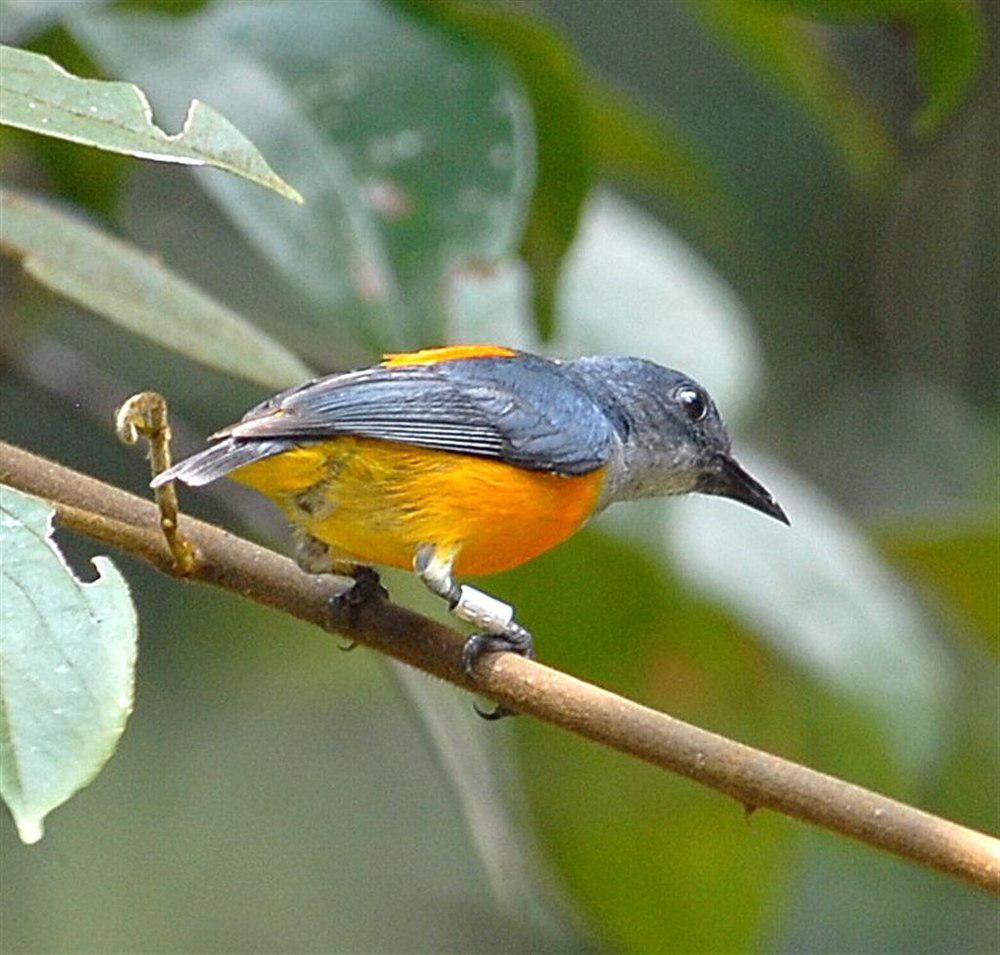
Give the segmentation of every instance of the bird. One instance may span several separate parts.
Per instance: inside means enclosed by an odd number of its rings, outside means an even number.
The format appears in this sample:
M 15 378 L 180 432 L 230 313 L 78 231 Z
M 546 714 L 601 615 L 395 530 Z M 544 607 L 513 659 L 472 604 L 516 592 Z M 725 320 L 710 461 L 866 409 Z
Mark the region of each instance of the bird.
M 376 366 L 316 378 L 271 397 L 210 437 L 208 447 L 155 476 L 153 488 L 176 479 L 195 488 L 225 476 L 264 494 L 284 513 L 292 528 L 296 561 L 308 573 L 339 573 L 354 578 L 353 587 L 338 599 L 352 606 L 385 595 L 375 565 L 410 570 L 474 631 L 463 644 L 462 666 L 472 680 L 482 654 L 507 651 L 534 658 L 533 635 L 516 621 L 513 607 L 455 577 L 492 574 L 518 566 L 563 542 L 613 503 L 696 492 L 730 498 L 788 525 L 788 518 L 773 496 L 733 458 L 729 434 L 710 394 L 690 376 L 642 358 L 610 354 L 558 360 L 495 344 L 446 346 L 385 355 Z M 509 715 L 501 707 L 486 716 Z

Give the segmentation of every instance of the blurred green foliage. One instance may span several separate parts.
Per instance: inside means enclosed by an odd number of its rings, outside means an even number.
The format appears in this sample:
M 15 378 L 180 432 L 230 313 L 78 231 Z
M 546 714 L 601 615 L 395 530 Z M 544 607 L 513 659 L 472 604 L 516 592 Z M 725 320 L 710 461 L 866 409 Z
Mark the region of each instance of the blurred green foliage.
M 636 180 L 680 201 L 703 223 L 720 231 L 718 218 L 728 197 L 722 194 L 705 156 L 699 156 L 679 132 L 653 120 L 630 100 L 587 79 L 585 68 L 566 41 L 541 21 L 500 5 L 457 2 L 450 0 L 395 0 L 400 8 L 448 28 L 463 38 L 475 38 L 499 54 L 517 75 L 532 105 L 535 136 L 535 185 L 518 252 L 532 274 L 532 313 L 541 340 L 548 341 L 553 337 L 559 265 L 578 229 L 582 206 L 598 179 Z
M 763 0 L 767 3 L 784 5 L 791 13 L 804 17 L 843 23 L 890 21 L 905 30 L 912 52 L 914 70 L 926 99 L 913 118 L 913 131 L 923 138 L 936 132 L 962 102 L 978 75 L 983 53 L 983 26 L 976 3 L 971 0 Z
M 895 148 L 884 126 L 871 109 L 853 90 L 848 77 L 827 57 L 822 40 L 803 19 L 770 4 L 753 0 L 709 0 L 692 4 L 692 10 L 767 80 L 815 117 L 839 148 L 848 167 L 857 178 L 870 187 L 883 185 L 892 172 L 896 157 Z
M 996 392 L 996 89 L 996 5 L 761 1 L 683 5 L 540 0 L 532 5 L 315 2 L 163 4 L 5 0 L 2 39 L 47 53 L 77 72 L 140 83 L 165 129 L 176 128 L 194 95 L 223 112 L 308 200 L 304 210 L 223 174 L 128 163 L 42 138 L 0 131 L 4 182 L 63 202 L 65 213 L 94 217 L 321 369 L 365 364 L 379 347 L 487 337 L 538 348 L 639 352 L 696 373 L 719 399 L 737 439 L 781 460 L 775 489 L 803 502 L 785 536 L 757 537 L 723 501 L 648 502 L 614 512 L 555 552 L 487 584 L 532 626 L 543 659 L 681 717 L 990 831 L 1000 829 L 995 796 L 998 777 Z M 180 587 L 127 563 L 142 627 L 136 710 L 118 754 L 95 783 L 51 818 L 45 842 L 30 851 L 2 828 L 4 951 L 778 950 L 797 951 L 975 951 L 988 947 L 996 912 L 977 892 L 773 815 L 752 814 L 688 783 L 524 720 L 485 728 L 457 703 L 444 715 L 473 756 L 491 766 L 526 860 L 523 892 L 499 893 L 432 732 L 364 652 L 344 656 L 314 634 L 225 596 Z M 110 412 L 127 394 L 150 386 L 171 398 L 180 454 L 264 393 L 115 329 L 38 287 L 4 259 L 3 436 L 140 492 L 144 465 L 113 442 Z M 183 498 L 191 510 L 274 543 L 280 526 L 255 499 L 228 487 Z M 715 540 L 754 548 L 754 600 L 724 587 Z M 921 758 L 906 758 L 887 711 L 898 702 Z M 396 599 L 440 613 L 408 580 L 392 577 Z M 64 540 L 74 562 L 90 549 Z

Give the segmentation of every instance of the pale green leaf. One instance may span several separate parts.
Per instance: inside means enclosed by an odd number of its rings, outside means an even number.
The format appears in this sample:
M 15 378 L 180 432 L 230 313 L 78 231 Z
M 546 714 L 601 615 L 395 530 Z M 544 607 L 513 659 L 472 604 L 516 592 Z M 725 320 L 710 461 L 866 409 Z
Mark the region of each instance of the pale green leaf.
M 729 501 L 696 496 L 682 507 L 669 507 L 670 527 L 667 538 L 678 571 L 694 589 L 728 607 L 734 616 L 776 649 L 861 704 L 878 713 L 902 765 L 923 770 L 939 755 L 956 673 L 918 601 L 887 566 L 857 528 L 819 490 L 775 462 L 736 449 L 737 457 L 773 492 L 791 519 L 791 528 Z
M 88 584 L 76 578 L 51 539 L 53 511 L 46 503 L 7 487 L 0 487 L 0 575 L 3 597 L 0 608 L 0 793 L 13 815 L 23 842 L 34 843 L 42 837 L 44 816 L 92 780 L 112 754 L 132 708 L 138 622 L 126 583 L 109 559 L 98 556 L 93 561 L 98 577 Z
M 98 148 L 139 158 L 197 166 L 213 166 L 251 180 L 301 204 L 302 196 L 275 174 L 253 144 L 225 118 L 197 99 L 191 100 L 181 132 L 170 136 L 153 124 L 151 107 L 144 93 L 134 84 L 84 79 L 68 73 L 48 57 L 9 46 L 0 46 L 0 123 Z
M 595 165 L 588 137 L 587 118 L 584 112 L 584 82 L 582 66 L 566 42 L 541 22 L 495 5 L 457 3 L 443 0 L 428 4 L 409 1 L 399 5 L 464 38 L 483 41 L 515 70 L 532 104 L 537 150 L 535 188 L 518 251 L 532 270 L 535 323 L 543 340 L 551 337 L 554 329 L 555 291 L 560 262 L 571 244 L 586 196 L 595 178 Z
M 0 190 L 0 247 L 21 258 L 24 269 L 39 282 L 130 331 L 203 364 L 269 387 L 284 387 L 311 377 L 308 367 L 274 340 L 139 250 L 51 207 L 6 190 Z
M 428 4 L 417 0 L 395 0 L 397 5 L 467 39 L 482 41 L 515 71 L 532 105 L 537 147 L 535 187 L 519 251 L 532 273 L 533 319 L 542 341 L 555 336 L 556 292 L 563 263 L 576 235 L 586 199 L 596 181 L 603 177 L 638 184 L 668 197 L 723 243 L 733 232 L 732 201 L 707 158 L 685 135 L 626 96 L 588 79 L 584 63 L 566 40 L 543 21 L 505 7 L 440 0 Z

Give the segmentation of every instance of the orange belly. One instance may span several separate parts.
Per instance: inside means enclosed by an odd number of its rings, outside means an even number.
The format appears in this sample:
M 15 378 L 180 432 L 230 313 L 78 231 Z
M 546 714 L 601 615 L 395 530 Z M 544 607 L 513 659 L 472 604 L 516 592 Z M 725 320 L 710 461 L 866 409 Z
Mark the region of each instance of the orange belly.
M 426 543 L 455 555 L 454 573 L 477 575 L 498 572 L 526 562 L 569 537 L 594 512 L 603 478 L 603 469 L 577 477 L 524 470 L 502 462 L 371 439 L 346 436 L 303 447 L 242 467 L 228 475 L 273 499 L 293 522 L 303 525 L 315 537 L 356 561 L 410 569 L 415 552 Z

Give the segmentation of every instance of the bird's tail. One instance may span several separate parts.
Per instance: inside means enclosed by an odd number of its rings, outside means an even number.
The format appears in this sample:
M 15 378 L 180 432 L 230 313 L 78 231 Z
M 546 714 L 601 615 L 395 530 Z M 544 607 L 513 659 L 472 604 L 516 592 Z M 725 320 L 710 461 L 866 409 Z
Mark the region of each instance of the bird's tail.
M 240 467 L 285 451 L 294 446 L 294 442 L 286 440 L 243 440 L 232 438 L 226 438 L 164 470 L 152 480 L 150 487 L 156 488 L 172 480 L 179 480 L 191 486 L 200 486 L 213 481 Z

